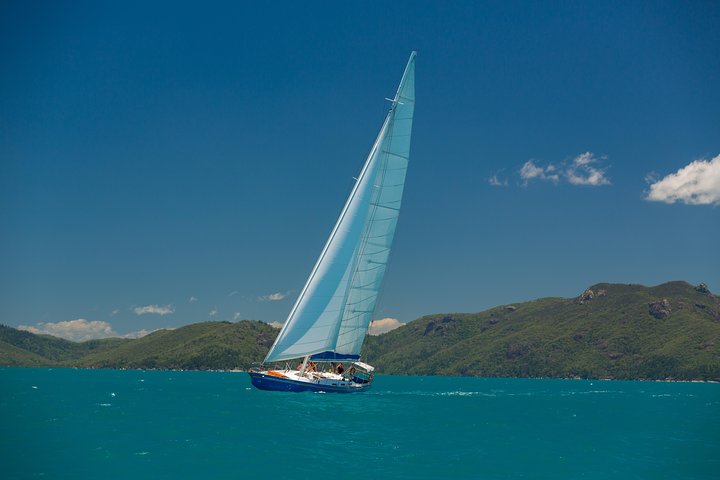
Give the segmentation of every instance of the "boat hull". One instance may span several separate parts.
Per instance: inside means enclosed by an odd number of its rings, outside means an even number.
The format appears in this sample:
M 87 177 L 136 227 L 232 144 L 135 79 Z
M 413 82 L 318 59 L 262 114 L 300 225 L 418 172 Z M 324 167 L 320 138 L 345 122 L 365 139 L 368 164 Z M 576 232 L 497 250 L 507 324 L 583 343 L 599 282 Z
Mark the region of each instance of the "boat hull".
M 324 383 L 317 383 L 311 380 L 298 380 L 270 375 L 265 372 L 248 372 L 251 378 L 252 385 L 261 390 L 296 392 L 304 392 L 308 391 L 312 392 L 335 393 L 357 393 L 366 391 L 370 389 L 371 383 L 360 384 L 353 382 L 348 382 L 344 385 L 340 385 L 341 381 L 336 385 Z

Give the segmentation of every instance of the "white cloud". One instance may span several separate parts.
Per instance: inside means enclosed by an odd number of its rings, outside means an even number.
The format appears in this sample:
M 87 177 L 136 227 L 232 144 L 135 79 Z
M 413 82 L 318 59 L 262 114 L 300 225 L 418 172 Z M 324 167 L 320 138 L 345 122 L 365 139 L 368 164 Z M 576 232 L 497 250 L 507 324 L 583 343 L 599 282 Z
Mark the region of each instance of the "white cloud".
M 675 173 L 668 175 L 662 179 L 651 184 L 650 189 L 646 196 L 646 200 L 663 202 L 669 204 L 680 202 L 690 205 L 720 205 L 720 154 L 710 160 L 697 160 L 682 168 Z
M 62 321 L 54 323 L 40 323 L 35 326 L 30 326 L 20 325 L 17 329 L 28 331 L 35 334 L 46 334 L 74 341 L 82 341 L 94 339 L 114 337 L 120 336 L 112 329 L 111 323 L 103 321 L 90 321 L 83 319 L 75 319 L 77 320 Z
M 520 176 L 523 181 L 523 185 L 526 187 L 531 180 L 546 180 L 557 184 L 560 179 L 559 175 L 555 173 L 556 169 L 551 163 L 545 167 L 536 165 L 532 159 L 524 164 L 520 170 Z
M 539 180 L 549 181 L 556 184 L 566 180 L 570 185 L 580 185 L 595 186 L 610 185 L 611 183 L 606 174 L 607 168 L 602 168 L 600 164 L 604 157 L 599 158 L 594 156 L 593 152 L 586 152 L 577 156 L 568 165 L 567 161 L 563 162 L 558 166 L 551 164 L 545 166 L 537 165 L 534 160 L 528 160 L 522 167 L 519 172 L 523 187 L 526 186 L 532 181 Z M 490 184 L 494 185 L 492 177 Z
M 195 296 L 191 296 L 188 301 L 190 302 L 188 303 L 193 303 L 198 301 L 198 300 Z
M 101 321 L 89 321 L 85 319 L 76 319 L 67 321 L 39 323 L 34 326 L 29 326 L 21 325 L 16 328 L 36 334 L 44 334 L 79 342 L 90 340 L 116 337 L 133 339 L 142 337 L 158 330 L 141 330 L 121 335 L 114 331 L 113 327 L 109 322 Z
M 113 316 L 114 316 L 120 313 L 120 310 L 118 309 L 116 309 L 111 312 L 112 317 Z
M 500 179 L 497 174 L 493 174 L 488 180 L 488 182 L 491 186 L 500 187 L 506 187 L 509 185 L 507 179 Z
M 528 160 L 523 166 L 520 171 L 521 178 L 525 180 L 529 180 L 535 178 L 541 178 L 544 176 L 545 172 L 544 168 L 538 167 L 534 164 L 533 160 Z
M 260 302 L 261 301 L 279 301 L 284 299 L 289 293 L 290 292 L 283 293 L 279 292 L 278 292 L 270 294 L 259 297 Z
M 157 314 L 162 316 L 174 313 L 175 309 L 172 305 L 161 306 L 157 305 L 146 305 L 148 306 L 136 307 L 132 310 L 138 315 L 149 314 Z
M 377 320 L 371 322 L 368 332 L 369 335 L 375 335 L 375 336 L 383 334 L 393 330 L 403 325 L 399 320 L 392 318 L 385 318 Z
M 594 156 L 591 152 L 585 152 L 576 157 L 564 173 L 569 183 L 573 185 L 584 185 L 595 186 L 610 185 L 610 181 L 605 174 L 605 169 L 600 168 L 593 166 L 599 163 L 599 159 Z
M 268 324 L 275 328 L 280 329 L 283 327 L 284 323 L 279 322 L 275 321 L 276 322 L 270 322 L 272 323 Z
M 241 316 L 240 312 L 235 312 L 234 315 L 233 319 L 236 320 L 240 319 L 241 317 Z
M 211 317 L 215 316 L 216 314 L 217 316 L 218 310 L 215 308 L 209 312 L 208 315 Z
M 236 295 L 240 292 L 236 291 L 233 291 L 228 294 L 228 297 L 231 297 Z

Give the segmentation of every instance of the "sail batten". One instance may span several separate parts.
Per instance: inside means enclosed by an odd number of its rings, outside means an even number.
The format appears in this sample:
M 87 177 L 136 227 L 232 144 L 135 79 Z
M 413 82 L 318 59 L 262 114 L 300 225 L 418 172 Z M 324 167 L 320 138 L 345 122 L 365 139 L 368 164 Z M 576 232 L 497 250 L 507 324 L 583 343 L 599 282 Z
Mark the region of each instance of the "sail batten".
M 362 170 L 321 254 L 265 361 L 277 361 L 330 352 L 340 355 L 357 356 L 373 314 L 390 252 L 397 223 L 409 158 L 410 140 L 414 107 L 414 70 L 415 52 L 412 52 L 391 107 Z

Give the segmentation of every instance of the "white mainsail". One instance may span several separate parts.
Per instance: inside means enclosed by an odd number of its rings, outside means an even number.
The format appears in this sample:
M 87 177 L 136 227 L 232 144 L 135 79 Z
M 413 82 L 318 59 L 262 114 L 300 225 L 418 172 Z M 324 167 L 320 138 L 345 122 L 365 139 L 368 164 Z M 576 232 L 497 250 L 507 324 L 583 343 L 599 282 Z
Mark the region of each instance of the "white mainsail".
M 318 260 L 265 361 L 279 361 L 327 352 L 350 356 L 358 356 L 371 321 L 386 268 L 399 214 L 409 157 L 411 133 L 415 101 L 414 76 L 416 52 L 412 52 L 391 107 L 379 134 L 337 222 Z

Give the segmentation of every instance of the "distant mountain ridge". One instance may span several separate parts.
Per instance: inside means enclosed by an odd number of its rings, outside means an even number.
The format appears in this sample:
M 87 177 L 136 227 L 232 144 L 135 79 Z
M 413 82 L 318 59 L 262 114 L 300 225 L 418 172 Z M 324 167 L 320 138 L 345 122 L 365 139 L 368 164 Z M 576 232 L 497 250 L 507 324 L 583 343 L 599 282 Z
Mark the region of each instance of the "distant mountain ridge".
M 82 342 L 75 342 L 48 335 L 39 335 L 0 324 L 0 365 L 13 366 L 72 366 L 74 362 L 90 354 L 105 351 L 120 346 L 130 340 L 120 338 L 113 338 L 93 340 Z
M 414 375 L 453 375 L 527 377 L 565 377 L 635 379 L 720 380 L 720 300 L 703 285 L 693 286 L 681 280 L 652 287 L 605 283 L 594 285 L 575 298 L 547 298 L 497 307 L 478 313 L 436 314 L 423 317 L 385 334 L 367 338 L 363 350 L 363 359 L 377 367 L 379 373 Z M 246 369 L 262 361 L 279 330 L 263 322 L 243 320 L 239 322 L 202 322 L 171 330 L 162 330 L 138 339 L 104 339 L 77 343 L 45 335 L 37 335 L 0 325 L 0 365 L 21 366 L 54 366 L 98 368 Z
M 37 335 L 0 324 L 0 365 L 17 366 L 49 366 L 95 368 L 164 369 L 192 369 L 196 370 L 246 368 L 263 359 L 278 332 L 276 328 L 262 322 L 244 320 L 236 323 L 224 321 L 195 323 L 171 330 L 159 330 L 137 339 L 126 339 L 114 338 L 76 342 L 45 335 Z
M 652 287 L 616 284 L 596 284 L 575 298 L 545 298 L 523 303 L 497 307 L 477 314 L 443 314 L 426 316 L 379 337 L 371 338 L 365 343 L 364 356 L 382 372 L 427 375 L 452 375 L 526 377 L 578 377 L 582 378 L 720 380 L 720 299 L 710 293 L 704 285 L 694 287 L 685 282 L 675 281 Z

